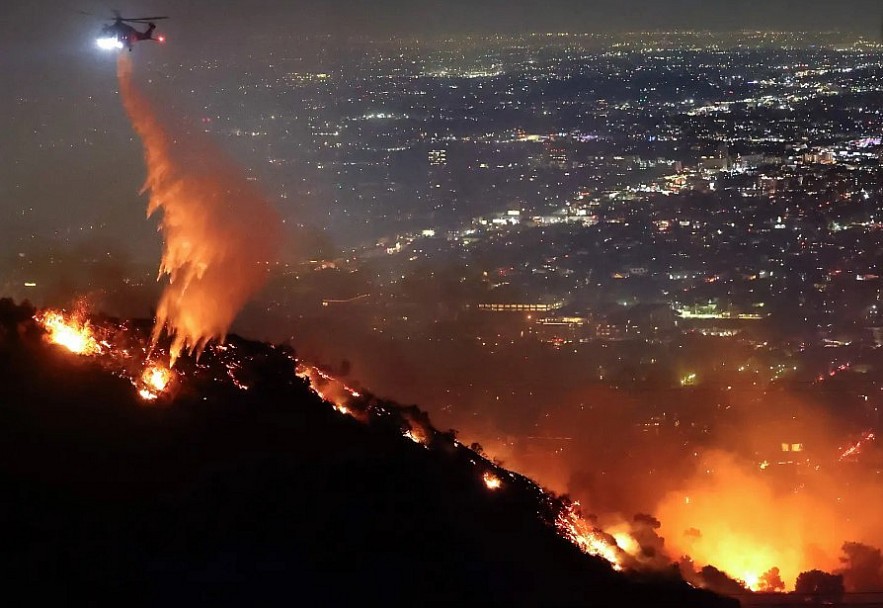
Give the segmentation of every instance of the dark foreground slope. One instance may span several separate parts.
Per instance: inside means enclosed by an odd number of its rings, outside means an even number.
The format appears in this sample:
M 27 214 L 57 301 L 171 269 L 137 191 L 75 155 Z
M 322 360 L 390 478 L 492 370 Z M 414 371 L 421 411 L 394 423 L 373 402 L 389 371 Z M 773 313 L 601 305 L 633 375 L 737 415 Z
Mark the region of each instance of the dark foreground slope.
M 0 552 L 6 588 L 32 606 L 53 598 L 65 604 L 178 605 L 379 605 L 383 604 L 653 606 L 727 606 L 731 602 L 693 589 L 672 577 L 629 577 L 613 572 L 605 562 L 585 556 L 542 521 L 536 493 L 516 477 L 498 492 L 488 492 L 463 450 L 427 450 L 384 424 L 364 424 L 333 411 L 292 374 L 290 355 L 265 345 L 238 341 L 240 350 L 249 352 L 251 389 L 245 392 L 224 384 L 194 379 L 170 404 L 146 406 L 138 400 L 129 382 L 42 341 L 26 310 L 0 301 Z

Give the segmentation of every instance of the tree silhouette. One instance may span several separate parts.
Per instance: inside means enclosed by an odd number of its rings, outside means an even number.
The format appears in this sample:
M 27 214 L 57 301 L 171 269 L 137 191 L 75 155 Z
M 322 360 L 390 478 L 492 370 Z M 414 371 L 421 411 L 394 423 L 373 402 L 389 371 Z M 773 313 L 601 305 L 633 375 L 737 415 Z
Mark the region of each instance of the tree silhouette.
M 839 574 L 836 575 L 814 569 L 800 574 L 797 579 L 795 585 L 795 593 L 810 595 L 818 602 L 837 602 L 841 600 L 845 590 L 843 580 L 843 576 Z
M 759 578 L 759 586 L 762 591 L 767 592 L 785 592 L 785 585 L 780 575 L 780 571 L 778 567 L 773 567 Z
M 845 587 L 852 591 L 877 591 L 883 589 L 883 556 L 880 549 L 858 542 L 845 542 L 841 548 L 845 556 L 839 559 L 845 566 L 836 572 L 843 576 Z

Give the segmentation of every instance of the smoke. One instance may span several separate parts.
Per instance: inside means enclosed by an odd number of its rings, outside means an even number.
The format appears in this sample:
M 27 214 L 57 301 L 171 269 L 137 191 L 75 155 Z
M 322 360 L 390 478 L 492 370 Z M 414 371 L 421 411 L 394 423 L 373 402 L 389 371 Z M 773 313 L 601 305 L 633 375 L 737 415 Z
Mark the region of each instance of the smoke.
M 151 105 L 133 83 L 131 61 L 122 53 L 118 62 L 118 75 L 124 106 L 144 146 L 147 176 L 143 191 L 149 191 L 148 217 L 162 209 L 160 228 L 164 237 L 163 255 L 159 273 L 169 275 L 169 281 L 159 301 L 153 336 L 154 342 L 165 328 L 173 338 L 171 356 L 173 363 L 182 350 L 199 353 L 211 338 L 224 338 L 236 315 L 265 282 L 270 264 L 275 260 L 281 236 L 281 221 L 268 203 L 229 159 L 201 134 L 176 133 L 160 120 Z
M 839 559 L 844 566 L 835 573 L 842 575 L 845 587 L 852 591 L 878 591 L 883 590 L 883 554 L 880 549 L 859 542 L 845 542 L 842 548 L 844 556 Z
M 769 483 L 727 452 L 712 451 L 704 455 L 695 475 L 681 489 L 670 492 L 661 502 L 657 514 L 663 524 L 663 530 L 672 549 L 702 564 L 711 564 L 737 578 L 752 584 L 771 567 L 778 567 L 784 580 L 792 586 L 798 574 L 817 565 L 829 568 L 835 565 L 839 547 L 843 541 L 845 522 L 839 521 L 837 511 L 810 493 L 778 492 Z
M 883 488 L 879 487 L 880 452 L 868 441 L 859 457 L 845 461 L 839 456 L 859 438 L 858 431 L 871 422 L 836 399 L 830 402 L 824 394 L 795 389 L 730 391 L 717 389 L 624 391 L 593 384 L 553 353 L 532 353 L 529 346 L 519 347 L 517 359 L 502 351 L 482 359 L 461 342 L 434 341 L 430 350 L 412 341 L 368 342 L 361 349 L 355 331 L 341 332 L 323 345 L 341 350 L 321 352 L 331 359 L 352 361 L 351 375 L 375 391 L 400 395 L 429 408 L 434 420 L 459 430 L 465 442 L 479 441 L 489 456 L 559 492 L 567 493 L 598 516 L 598 526 L 611 534 L 644 567 L 663 570 L 687 557 L 694 565 L 691 583 L 716 589 L 778 591 L 794 589 L 798 575 L 814 568 L 842 574 L 848 591 L 872 588 L 879 573 L 873 548 L 883 545 L 883 527 L 876 508 L 883 500 Z M 872 547 L 866 551 L 843 547 L 844 540 Z

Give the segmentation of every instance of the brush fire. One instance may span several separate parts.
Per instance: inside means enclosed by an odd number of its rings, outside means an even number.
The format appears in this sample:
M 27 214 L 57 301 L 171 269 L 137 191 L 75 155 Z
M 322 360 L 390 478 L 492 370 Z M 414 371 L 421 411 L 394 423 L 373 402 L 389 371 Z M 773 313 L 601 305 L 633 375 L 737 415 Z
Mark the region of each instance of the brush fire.
M 50 341 L 63 347 L 75 354 L 84 355 L 92 355 L 101 353 L 101 347 L 95 339 L 88 322 L 84 322 L 77 320 L 76 316 L 67 316 L 57 311 L 46 311 L 38 316 L 37 320 L 47 332 Z
M 436 431 L 425 413 L 413 406 L 404 407 L 378 398 L 290 355 L 290 374 L 308 384 L 314 395 L 337 413 L 367 424 L 382 424 L 426 450 L 460 450 L 475 468 L 476 479 L 490 494 L 505 490 L 508 479 L 532 487 L 548 511 L 538 515 L 584 553 L 606 560 L 614 570 L 655 571 L 677 568 L 690 584 L 727 593 L 792 591 L 800 574 L 815 569 L 844 573 L 850 564 L 839 555 L 845 539 L 864 539 L 863 530 L 856 522 L 842 518 L 836 505 L 825 507 L 822 499 L 807 487 L 782 494 L 757 476 L 763 473 L 756 465 L 741 464 L 723 452 L 705 455 L 699 478 L 688 481 L 689 491 L 671 492 L 658 508 L 659 519 L 640 514 L 630 520 L 585 515 L 579 502 L 555 494 L 489 460 L 482 453 L 462 444 L 453 434 Z M 206 362 L 187 357 L 185 366 L 176 371 L 160 361 L 169 359 L 170 340 L 152 345 L 148 326 L 87 317 L 49 309 L 34 316 L 48 342 L 128 380 L 145 404 L 173 404 L 177 390 L 184 390 L 191 378 L 198 375 L 248 391 L 249 358 L 235 342 L 210 342 L 205 348 Z M 834 457 L 852 456 L 875 439 L 869 430 Z M 876 506 L 875 495 L 863 491 L 852 497 L 853 505 L 865 500 Z
M 396 405 L 349 385 L 325 371 L 290 356 L 290 374 L 308 384 L 315 396 L 339 414 L 367 424 L 384 426 L 421 449 L 454 452 L 474 466 L 476 484 L 496 500 L 506 495 L 514 483 L 532 490 L 546 509 L 537 515 L 584 553 L 607 561 L 614 570 L 678 571 L 691 584 L 727 593 L 793 590 L 801 573 L 815 569 L 843 573 L 850 563 L 839 555 L 845 541 L 867 542 L 883 536 L 883 527 L 866 513 L 883 502 L 883 492 L 865 485 L 836 483 L 837 471 L 822 469 L 806 455 L 802 443 L 790 443 L 778 460 L 742 462 L 728 454 L 711 450 L 697 455 L 696 472 L 658 502 L 655 517 L 640 515 L 633 517 L 584 515 L 579 502 L 546 490 L 457 440 L 452 432 L 439 432 L 418 407 Z M 160 275 L 169 277 L 152 327 L 56 310 L 41 311 L 35 317 L 48 342 L 128 380 L 144 403 L 172 405 L 179 390 L 192 390 L 195 376 L 248 391 L 252 385 L 248 355 L 235 340 L 225 340 L 236 314 L 264 283 L 268 266 L 275 258 L 280 232 L 276 213 L 229 162 L 206 145 L 196 149 L 201 162 L 193 163 L 193 150 L 181 150 L 176 138 L 135 86 L 127 57 L 121 56 L 118 70 L 123 103 L 144 146 L 148 175 L 144 189 L 150 192 L 149 215 L 161 210 L 160 228 L 164 241 Z M 832 452 L 832 462 L 854 462 L 877 438 L 870 429 L 848 445 Z M 786 468 L 795 474 L 773 476 Z
M 144 400 L 155 400 L 168 388 L 169 384 L 173 377 L 173 372 L 169 369 L 159 364 L 150 364 L 144 371 L 140 377 L 138 393 Z
M 128 324 L 108 321 L 94 322 L 83 319 L 83 315 L 52 310 L 39 313 L 35 319 L 45 332 L 47 341 L 75 355 L 92 359 L 105 369 L 130 381 L 145 404 L 162 399 L 171 402 L 174 397 L 172 386 L 186 382 L 185 375 L 159 362 L 158 358 L 171 356 L 161 345 L 151 345 L 149 334 Z M 454 448 L 468 452 L 470 461 L 476 468 L 476 476 L 490 493 L 503 488 L 503 477 L 520 478 L 517 474 L 500 469 L 456 440 L 452 434 L 442 433 L 432 427 L 426 414 L 415 407 L 403 407 L 379 400 L 340 381 L 321 369 L 292 359 L 291 374 L 310 384 L 312 392 L 335 411 L 367 423 L 394 423 L 403 437 L 427 449 Z M 617 570 L 621 570 L 624 551 L 613 537 L 592 526 L 579 512 L 579 505 L 550 494 L 545 499 L 558 514 L 553 518 L 553 525 L 563 537 L 571 541 L 585 553 L 605 559 Z M 193 362 L 197 369 L 211 372 L 215 381 L 228 382 L 245 391 L 244 385 L 232 373 L 246 366 L 246 362 L 237 359 L 237 348 L 232 344 L 209 343 L 206 347 L 207 354 L 220 363 L 221 371 L 211 371 L 215 365 Z M 618 538 L 634 545 L 634 541 L 624 533 Z M 542 492 L 534 483 L 528 482 L 538 492 Z

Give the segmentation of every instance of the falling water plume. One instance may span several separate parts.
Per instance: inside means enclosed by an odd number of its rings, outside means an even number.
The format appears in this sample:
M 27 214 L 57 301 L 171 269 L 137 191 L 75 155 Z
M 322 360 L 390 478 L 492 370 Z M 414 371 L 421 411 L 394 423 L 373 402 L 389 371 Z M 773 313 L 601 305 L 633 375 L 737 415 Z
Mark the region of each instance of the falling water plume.
M 159 229 L 163 235 L 163 253 L 158 276 L 168 275 L 169 281 L 159 301 L 152 339 L 156 341 L 165 329 L 172 338 L 171 355 L 172 365 L 182 351 L 200 353 L 210 339 L 224 339 L 236 315 L 265 282 L 270 265 L 275 261 L 281 235 L 281 223 L 275 211 L 235 164 L 202 133 L 178 132 L 159 117 L 154 107 L 139 90 L 133 79 L 131 59 L 121 53 L 118 63 L 119 84 L 124 106 L 144 147 L 147 176 L 142 192 L 149 192 L 148 216 L 162 210 Z

